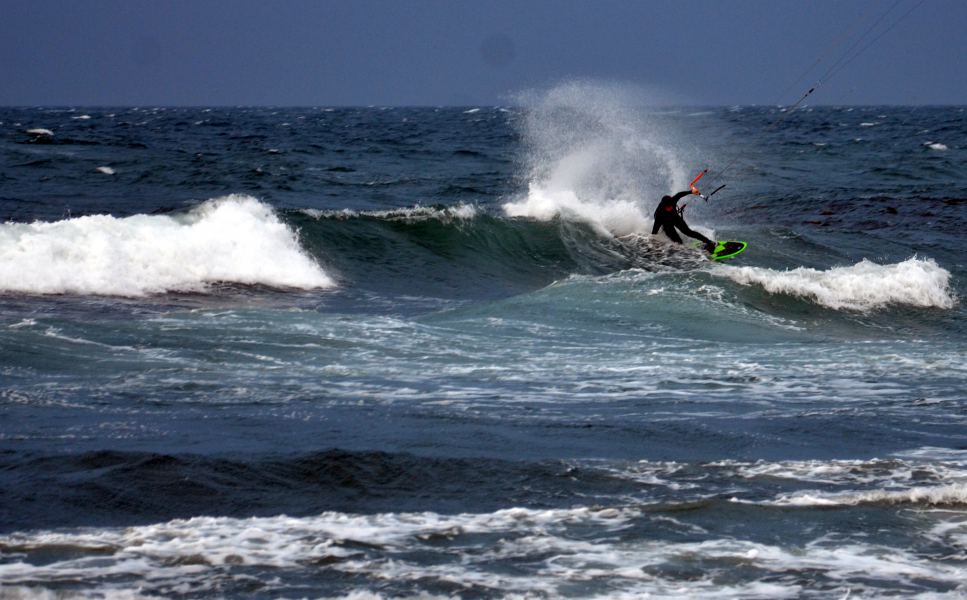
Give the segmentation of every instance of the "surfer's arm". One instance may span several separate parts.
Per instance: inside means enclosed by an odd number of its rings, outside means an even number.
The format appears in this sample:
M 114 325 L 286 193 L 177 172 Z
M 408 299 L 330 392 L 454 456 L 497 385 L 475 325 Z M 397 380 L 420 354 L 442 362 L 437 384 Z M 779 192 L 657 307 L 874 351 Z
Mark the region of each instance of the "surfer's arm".
M 673 201 L 677 202 L 686 196 L 692 195 L 694 193 L 690 190 L 686 190 L 688 191 L 683 191 L 676 194 L 672 197 Z

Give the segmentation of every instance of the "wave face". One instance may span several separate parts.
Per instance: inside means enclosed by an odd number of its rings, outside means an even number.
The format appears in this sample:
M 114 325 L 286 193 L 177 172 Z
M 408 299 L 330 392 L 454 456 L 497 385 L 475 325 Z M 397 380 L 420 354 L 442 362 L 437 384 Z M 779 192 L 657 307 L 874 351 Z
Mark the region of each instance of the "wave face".
M 967 593 L 967 396 L 967 268 L 962 257 L 967 119 L 963 107 L 814 107 L 781 114 L 775 107 L 656 107 L 653 93 L 579 81 L 527 95 L 515 107 L 405 108 L 170 108 L 0 109 L 0 596 L 15 598 L 718 598 L 963 598 Z M 748 241 L 748 250 L 726 263 L 711 263 L 701 250 L 650 235 L 650 217 L 660 196 L 683 187 L 704 166 L 703 191 L 728 183 L 709 203 L 690 199 L 684 218 L 713 237 Z
M 141 215 L 119 218 L 108 215 L 94 215 L 47 223 L 7 223 L 0 226 L 0 291 L 36 294 L 77 294 L 137 296 L 173 291 L 202 292 L 214 283 L 232 283 L 309 289 L 331 287 L 335 282 L 301 249 L 295 232 L 278 219 L 271 207 L 249 196 L 232 195 L 208 201 L 181 215 Z

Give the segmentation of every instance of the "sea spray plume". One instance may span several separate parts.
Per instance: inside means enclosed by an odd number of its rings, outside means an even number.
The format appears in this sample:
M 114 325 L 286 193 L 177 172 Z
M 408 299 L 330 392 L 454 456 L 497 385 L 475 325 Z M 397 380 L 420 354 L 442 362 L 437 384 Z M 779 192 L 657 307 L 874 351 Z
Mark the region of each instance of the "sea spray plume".
M 621 235 L 650 232 L 651 204 L 670 190 L 684 188 L 688 180 L 686 169 L 667 140 L 671 137 L 657 122 L 644 114 L 643 107 L 651 100 L 640 90 L 615 84 L 572 82 L 557 86 L 543 93 L 528 93 L 519 97 L 526 113 L 521 123 L 525 152 L 525 176 L 529 187 L 526 197 L 503 205 L 507 216 L 548 220 L 558 217 L 586 222 L 603 235 Z
M 304 288 L 328 287 L 335 283 L 300 247 L 295 232 L 279 219 L 269 206 L 245 195 L 231 195 L 207 201 L 181 215 L 135 215 L 124 219 L 102 214 L 46 223 L 7 223 L 0 225 L 0 291 L 39 294 L 71 293 L 101 295 L 138 296 L 169 291 L 204 291 L 209 283 L 222 282 Z

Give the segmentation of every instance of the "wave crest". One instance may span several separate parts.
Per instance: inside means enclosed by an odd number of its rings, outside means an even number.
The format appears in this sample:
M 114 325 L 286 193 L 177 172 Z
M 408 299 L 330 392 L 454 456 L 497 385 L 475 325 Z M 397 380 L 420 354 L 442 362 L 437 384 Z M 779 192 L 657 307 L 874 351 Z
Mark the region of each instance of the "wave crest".
M 950 273 L 931 259 L 920 259 L 915 257 L 896 264 L 880 265 L 865 259 L 850 267 L 834 267 L 823 271 L 804 267 L 783 271 L 751 266 L 735 267 L 723 265 L 712 272 L 744 285 L 759 285 L 770 293 L 791 295 L 808 299 L 833 309 L 868 310 L 894 305 L 906 305 L 920 307 L 952 308 L 956 302 L 950 286 Z
M 88 216 L 53 222 L 0 224 L 0 291 L 39 294 L 69 293 L 136 297 L 171 291 L 205 291 L 210 283 L 223 282 L 309 289 L 334 285 L 333 280 L 301 249 L 295 232 L 279 219 L 269 206 L 250 196 L 235 194 L 207 201 L 182 215 L 138 215 L 122 218 L 105 215 Z
M 476 206 L 471 204 L 461 203 L 456 205 L 439 207 L 435 206 L 420 206 L 383 210 L 360 211 L 346 208 L 341 210 L 301 209 L 299 212 L 316 219 L 325 219 L 346 220 L 360 218 L 371 218 L 391 221 L 410 222 L 418 222 L 428 220 L 436 220 L 446 223 L 463 220 L 472 220 L 481 213 Z

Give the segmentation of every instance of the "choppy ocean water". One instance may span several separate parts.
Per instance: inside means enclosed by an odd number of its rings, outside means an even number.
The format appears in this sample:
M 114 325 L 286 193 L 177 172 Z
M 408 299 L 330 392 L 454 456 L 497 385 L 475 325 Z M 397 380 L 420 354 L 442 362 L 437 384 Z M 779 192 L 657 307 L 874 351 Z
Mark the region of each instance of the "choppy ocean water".
M 519 107 L 413 108 L 0 108 L 0 592 L 6 597 L 353 598 L 430 597 L 963 597 L 967 591 L 967 332 L 964 316 L 967 120 L 963 107 L 815 107 L 785 115 L 774 107 L 637 108 L 615 89 L 577 85 L 557 87 Z M 749 251 L 723 265 L 649 235 L 653 208 L 661 194 L 682 189 L 706 165 L 726 187 L 708 203 L 689 199 L 686 220 L 718 239 L 747 239 Z

